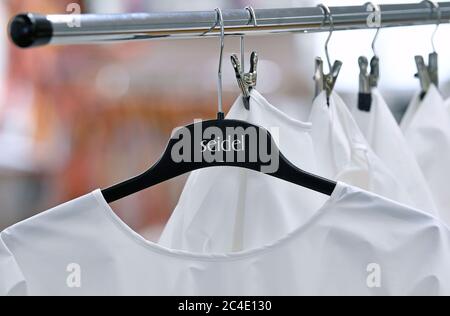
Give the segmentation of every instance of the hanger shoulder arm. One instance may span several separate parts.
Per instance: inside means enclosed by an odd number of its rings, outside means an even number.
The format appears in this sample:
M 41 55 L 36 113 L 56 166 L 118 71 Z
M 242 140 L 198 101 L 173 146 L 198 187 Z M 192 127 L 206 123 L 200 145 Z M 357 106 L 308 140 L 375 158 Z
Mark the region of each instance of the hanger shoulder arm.
M 300 169 L 287 160 L 280 152 L 279 166 L 278 170 L 274 173 L 269 175 L 289 182 L 312 190 L 318 192 L 331 196 L 337 186 L 337 182 L 328 179 L 312 174 Z

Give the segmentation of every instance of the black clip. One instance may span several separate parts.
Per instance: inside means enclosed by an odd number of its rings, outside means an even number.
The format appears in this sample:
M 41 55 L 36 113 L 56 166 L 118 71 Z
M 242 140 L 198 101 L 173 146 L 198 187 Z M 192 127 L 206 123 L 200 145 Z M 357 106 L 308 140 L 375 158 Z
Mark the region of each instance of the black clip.
M 359 81 L 358 110 L 369 112 L 371 108 L 372 98 L 372 89 L 377 87 L 378 85 L 380 71 L 379 70 L 379 59 L 376 55 L 371 59 L 370 66 L 370 74 L 368 68 L 369 66 L 367 58 L 363 56 L 361 56 L 358 61 L 360 70 Z

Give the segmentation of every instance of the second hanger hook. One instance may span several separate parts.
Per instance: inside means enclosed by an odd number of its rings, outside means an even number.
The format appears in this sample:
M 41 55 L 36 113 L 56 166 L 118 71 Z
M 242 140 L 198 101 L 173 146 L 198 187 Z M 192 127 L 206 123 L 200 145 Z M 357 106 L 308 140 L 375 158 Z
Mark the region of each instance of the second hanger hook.
M 439 28 L 441 21 L 442 14 L 441 9 L 439 5 L 436 1 L 429 0 L 425 0 L 421 2 L 424 3 L 426 3 L 430 5 L 431 9 L 431 13 L 432 15 L 435 10 L 436 12 L 437 17 L 436 20 L 436 28 L 435 28 L 431 38 L 431 42 L 432 48 L 434 53 L 436 53 L 435 41 L 435 37 Z
M 249 14 L 249 19 L 247 24 L 249 24 L 253 22 L 253 26 L 256 27 L 258 26 L 256 15 L 254 8 L 252 6 L 248 6 L 244 8 L 247 10 Z M 241 63 L 241 69 L 244 70 L 245 68 L 245 50 L 244 39 L 244 35 L 241 35 L 240 39 L 240 43 Z
M 324 19 L 322 23 L 322 27 L 324 25 L 326 20 L 328 20 L 329 21 L 330 29 L 328 37 L 325 43 L 325 52 L 330 73 L 332 70 L 332 64 L 330 56 L 328 47 L 333 33 L 334 31 L 334 22 L 332 14 L 330 9 L 327 5 L 323 4 L 319 4 L 318 7 L 322 9 L 324 15 Z
M 379 5 L 372 2 L 367 2 L 365 5 L 367 9 L 367 11 L 373 11 L 375 14 L 376 24 L 377 30 L 373 39 L 371 46 L 373 53 L 374 56 L 377 56 L 376 48 L 376 44 L 381 28 L 381 16 L 382 18 L 381 10 Z

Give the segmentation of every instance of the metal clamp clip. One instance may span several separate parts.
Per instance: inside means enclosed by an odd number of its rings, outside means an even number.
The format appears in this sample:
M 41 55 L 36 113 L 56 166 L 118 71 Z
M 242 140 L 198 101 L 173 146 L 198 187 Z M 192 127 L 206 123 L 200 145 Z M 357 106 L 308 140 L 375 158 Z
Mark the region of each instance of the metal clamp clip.
M 258 56 L 256 52 L 252 52 L 250 59 L 250 69 L 248 73 L 243 72 L 246 71 L 241 68 L 241 64 L 238 57 L 235 54 L 231 56 L 231 62 L 235 72 L 238 83 L 243 95 L 244 106 L 248 111 L 250 108 L 250 94 L 252 89 L 256 87 L 257 81 L 257 72 Z

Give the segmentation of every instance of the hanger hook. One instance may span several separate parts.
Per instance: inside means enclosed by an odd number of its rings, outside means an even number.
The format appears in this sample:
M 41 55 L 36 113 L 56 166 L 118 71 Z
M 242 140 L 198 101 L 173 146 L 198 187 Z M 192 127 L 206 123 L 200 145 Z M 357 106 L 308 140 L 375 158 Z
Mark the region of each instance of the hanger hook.
M 246 6 L 245 8 L 249 13 L 250 15 L 248 24 L 250 24 L 252 21 L 254 26 L 255 27 L 259 26 L 258 25 L 255 11 L 253 7 L 251 6 Z
M 218 95 L 218 119 L 224 119 L 223 106 L 223 94 L 222 71 L 223 58 L 224 46 L 224 41 L 225 37 L 224 22 L 222 11 L 219 7 L 215 9 L 216 15 L 216 19 L 214 24 L 206 31 L 199 36 L 204 36 L 214 30 L 219 24 L 220 28 L 220 54 L 219 58 L 218 77 L 217 83 Z
M 218 116 L 219 120 L 224 118 L 223 105 L 223 94 L 222 71 L 223 58 L 224 48 L 224 44 L 225 36 L 224 23 L 222 11 L 220 8 L 216 8 L 215 10 L 217 14 L 216 22 L 214 28 L 218 25 L 220 26 L 220 53 L 219 58 L 218 79 L 217 83 L 218 91 Z
M 373 10 L 375 12 L 376 16 L 380 18 L 380 23 L 377 27 L 377 31 L 376 32 L 373 40 L 371 46 L 373 53 L 374 56 L 377 56 L 376 48 L 376 44 L 381 28 L 381 16 L 382 16 L 380 7 L 379 5 L 374 3 L 375 2 L 367 2 L 365 5 L 368 11 L 370 10 L 371 11 Z
M 325 22 L 327 19 L 329 20 L 330 28 L 329 34 L 327 39 L 325 43 L 325 52 L 330 73 L 332 70 L 332 65 L 328 47 L 329 45 L 330 40 L 334 31 L 334 23 L 330 8 L 327 5 L 323 4 L 319 4 L 318 7 L 322 9 L 324 15 L 324 19 L 322 23 L 322 26 L 324 26 Z
M 249 14 L 249 19 L 247 24 L 250 24 L 252 21 L 254 27 L 258 27 L 257 19 L 256 18 L 256 14 L 254 8 L 251 6 L 247 6 L 246 5 L 245 10 L 247 10 Z M 241 65 L 241 69 L 244 70 L 245 68 L 245 54 L 244 35 L 241 35 L 240 40 L 240 45 Z
M 432 34 L 431 41 L 432 48 L 434 53 L 436 53 L 435 41 L 435 37 L 439 28 L 441 21 L 442 14 L 441 9 L 439 5 L 436 1 L 429 0 L 425 0 L 421 2 L 424 3 L 425 3 L 430 5 L 431 9 L 431 13 L 432 15 L 435 10 L 436 12 L 436 17 L 437 15 L 436 22 L 436 27 Z

